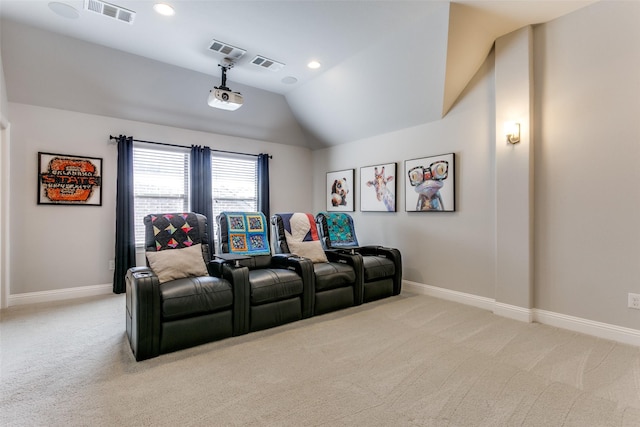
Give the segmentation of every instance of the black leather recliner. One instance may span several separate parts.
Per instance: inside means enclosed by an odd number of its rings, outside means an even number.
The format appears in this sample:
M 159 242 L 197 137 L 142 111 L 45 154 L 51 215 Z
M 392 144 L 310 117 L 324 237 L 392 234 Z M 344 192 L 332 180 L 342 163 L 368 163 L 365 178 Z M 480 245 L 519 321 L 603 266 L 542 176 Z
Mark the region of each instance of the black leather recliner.
M 399 249 L 373 245 L 359 246 L 352 217 L 348 214 L 341 212 L 321 212 L 316 216 L 316 220 L 324 248 L 354 253 L 362 254 L 364 272 L 363 283 L 364 288 L 362 303 L 399 294 L 401 290 L 402 280 L 402 263 L 401 254 Z
M 210 262 L 206 216 L 193 213 L 171 213 L 167 214 L 148 215 L 144 218 L 145 230 L 145 248 L 148 266 L 129 268 L 126 277 L 126 328 L 129 341 L 135 357 L 139 361 L 166 353 L 242 333 L 242 321 L 245 315 L 244 288 L 224 278 L 211 276 L 217 271 L 219 275 L 225 267 Z
M 305 257 L 312 257 L 300 244 L 297 248 L 292 248 L 287 239 L 287 233 L 291 236 L 293 219 L 306 226 L 307 221 L 309 230 L 304 229 L 298 233 L 298 239 L 302 242 L 292 242 L 292 244 L 317 242 L 317 250 L 313 249 L 313 255 L 319 250 L 326 257 L 318 256 L 319 259 L 314 259 L 313 268 L 314 289 L 313 296 L 313 314 L 317 315 L 360 304 L 363 297 L 363 280 L 362 257 L 358 254 L 343 253 L 338 251 L 324 251 L 318 236 L 315 221 L 313 215 L 305 213 L 283 213 L 273 215 L 271 220 L 276 241 L 276 253 L 293 254 Z
M 268 243 L 269 227 L 263 214 L 259 212 L 224 212 L 217 216 L 218 256 L 225 258 L 231 267 L 231 273 L 234 278 L 234 287 L 243 282 L 244 291 L 248 297 L 246 301 L 247 305 L 242 322 L 243 332 L 257 331 L 312 316 L 312 275 L 313 267 L 311 261 L 288 255 L 272 255 Z

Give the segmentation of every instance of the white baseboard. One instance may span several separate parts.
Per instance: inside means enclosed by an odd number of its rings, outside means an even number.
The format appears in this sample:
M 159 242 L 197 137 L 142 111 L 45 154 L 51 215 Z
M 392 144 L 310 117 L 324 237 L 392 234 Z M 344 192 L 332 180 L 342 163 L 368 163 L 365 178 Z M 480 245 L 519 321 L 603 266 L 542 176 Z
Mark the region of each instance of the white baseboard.
M 414 282 L 403 280 L 402 285 L 404 289 L 417 293 L 432 296 L 438 298 L 460 303 L 491 311 L 493 311 L 495 303 L 494 299 L 483 297 L 461 292 Z
M 403 280 L 403 289 L 417 293 L 431 296 L 472 306 L 491 311 L 497 315 L 525 322 L 536 322 L 597 337 L 640 347 L 640 330 L 633 329 L 594 321 L 539 309 L 530 309 L 497 302 L 493 299 L 409 281 Z
M 494 302 L 493 313 L 501 316 L 528 323 L 534 322 L 534 310 L 512 305 L 496 302 Z
M 91 296 L 104 295 L 114 292 L 112 284 L 103 284 L 101 285 L 96 285 L 80 287 L 60 289 L 48 291 L 42 291 L 8 295 L 8 306 L 14 306 L 48 302 L 72 299 Z
M 598 337 L 640 347 L 640 330 L 613 325 L 576 317 L 538 309 L 534 309 L 534 319 L 536 322 Z

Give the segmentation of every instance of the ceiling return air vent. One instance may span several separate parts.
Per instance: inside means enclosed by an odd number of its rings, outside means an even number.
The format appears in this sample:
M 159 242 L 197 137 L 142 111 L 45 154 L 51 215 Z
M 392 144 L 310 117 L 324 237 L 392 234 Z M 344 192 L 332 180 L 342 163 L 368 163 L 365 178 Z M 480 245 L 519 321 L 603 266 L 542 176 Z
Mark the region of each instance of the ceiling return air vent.
M 246 50 L 238 48 L 223 42 L 214 39 L 210 44 L 209 49 L 213 51 L 217 52 L 232 60 L 236 60 L 242 57 L 246 52 Z
M 122 7 L 98 0 L 85 0 L 84 5 L 86 10 L 100 14 L 126 23 L 132 24 L 137 13 Z
M 280 70 L 284 68 L 285 64 L 275 61 L 259 55 L 258 55 L 250 62 L 257 66 L 268 69 L 275 72 Z

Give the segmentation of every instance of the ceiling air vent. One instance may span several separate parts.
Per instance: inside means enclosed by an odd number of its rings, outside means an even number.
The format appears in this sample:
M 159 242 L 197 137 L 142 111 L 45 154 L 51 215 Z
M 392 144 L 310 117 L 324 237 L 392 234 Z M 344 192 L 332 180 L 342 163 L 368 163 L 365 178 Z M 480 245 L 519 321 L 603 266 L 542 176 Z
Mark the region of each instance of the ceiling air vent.
M 229 58 L 235 60 L 236 60 L 243 56 L 247 51 L 236 47 L 235 47 L 223 42 L 217 40 L 213 40 L 208 48 L 211 50 L 217 52 L 225 56 L 225 58 Z
M 135 17 L 135 12 L 122 7 L 98 0 L 85 0 L 84 6 L 86 10 L 90 11 L 127 23 L 132 24 Z
M 257 55 L 251 62 L 253 64 L 260 67 L 268 69 L 275 72 L 280 70 L 284 68 L 285 64 L 272 60 L 262 56 Z

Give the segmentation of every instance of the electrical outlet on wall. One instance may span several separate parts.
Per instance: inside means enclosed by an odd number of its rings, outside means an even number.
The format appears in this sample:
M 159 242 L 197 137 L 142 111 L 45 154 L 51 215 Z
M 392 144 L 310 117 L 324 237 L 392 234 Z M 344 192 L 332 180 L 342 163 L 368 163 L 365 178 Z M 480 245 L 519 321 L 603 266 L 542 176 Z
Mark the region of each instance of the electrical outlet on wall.
M 109 270 L 115 270 L 115 260 L 109 260 Z
M 628 296 L 628 307 L 630 308 L 639 309 L 640 311 L 640 294 L 633 293 L 629 293 Z

